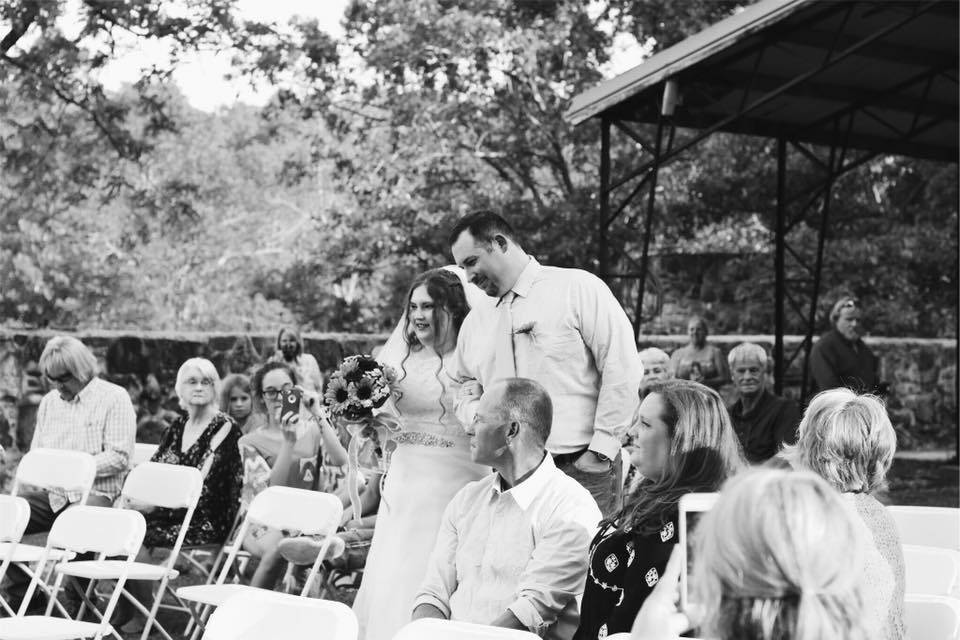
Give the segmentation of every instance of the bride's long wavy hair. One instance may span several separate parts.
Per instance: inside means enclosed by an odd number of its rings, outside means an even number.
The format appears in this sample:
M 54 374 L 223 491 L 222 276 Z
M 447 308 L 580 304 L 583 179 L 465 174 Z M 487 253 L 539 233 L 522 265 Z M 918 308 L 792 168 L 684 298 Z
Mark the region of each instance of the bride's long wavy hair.
M 454 337 L 458 336 L 463 322 L 470 309 L 462 282 L 456 274 L 444 269 L 431 269 L 415 277 L 411 284 L 406 297 L 407 309 L 405 313 L 406 318 L 403 334 L 407 348 L 404 356 L 400 363 L 400 381 L 407 376 L 405 364 L 411 353 L 424 348 L 413 329 L 409 313 L 409 307 L 414 291 L 423 285 L 434 304 L 431 320 L 434 336 L 435 344 L 441 344 L 447 340 L 448 335 L 437 335 L 438 329 L 443 325 L 441 313 L 446 313 L 450 320 L 446 330 L 453 333 Z M 441 422 L 446 412 L 441 399 L 447 383 L 440 377 L 444 364 L 444 354 L 438 352 L 440 360 L 435 374 L 442 387 L 438 403 L 441 408 Z M 396 398 L 398 406 L 402 394 Z

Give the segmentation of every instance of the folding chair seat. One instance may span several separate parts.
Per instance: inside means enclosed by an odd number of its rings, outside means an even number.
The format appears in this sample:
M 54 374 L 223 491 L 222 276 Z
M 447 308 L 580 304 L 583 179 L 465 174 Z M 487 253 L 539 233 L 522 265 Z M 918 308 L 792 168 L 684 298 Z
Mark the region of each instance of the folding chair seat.
M 960 550 L 960 508 L 891 505 L 885 508 L 895 521 L 899 533 L 901 545 L 915 545 Z
M 18 546 L 29 521 L 30 511 L 29 503 L 23 498 L 12 496 L 0 495 L 0 543 L 6 545 L 7 552 L 2 554 L 2 562 L 0 562 L 0 584 L 16 552 Z M 8 615 L 13 616 L 14 612 L 7 602 L 0 595 L 0 606 Z
M 906 630 L 906 640 L 960 640 L 960 600 L 943 596 L 938 596 L 907 594 L 905 598 L 904 619 Z
M 358 633 L 358 623 L 352 610 L 346 604 L 327 600 L 309 599 L 287 594 L 257 590 L 248 590 L 228 598 L 212 615 L 202 640 L 261 640 L 265 638 L 282 638 L 286 640 L 314 640 L 319 637 L 329 640 L 356 640 Z
M 56 566 L 57 574 L 45 616 L 25 616 L 24 612 L 38 584 L 42 570 L 56 549 L 69 550 L 77 553 L 94 552 L 102 560 L 109 556 L 125 556 L 127 565 L 132 564 L 143 540 L 146 526 L 144 516 L 137 511 L 87 506 L 77 506 L 66 510 L 57 517 L 50 531 L 40 567 L 33 575 L 24 600 L 16 617 L 0 619 L 0 640 L 67 640 L 92 637 L 97 640 L 114 632 L 108 621 L 115 607 L 127 576 L 127 571 L 121 573 L 99 623 L 51 617 L 56 596 L 62 585 L 64 574 L 59 571 L 63 564 Z
M 168 590 L 168 582 L 179 575 L 174 566 L 203 487 L 203 478 L 200 471 L 193 467 L 152 462 L 144 462 L 132 469 L 126 479 L 121 493 L 121 497 L 140 503 L 168 509 L 185 509 L 185 515 L 168 559 L 161 565 L 139 562 L 130 563 L 114 560 L 75 561 L 60 565 L 59 570 L 63 574 L 92 581 L 87 590 L 88 599 L 96 581 L 118 579 L 124 572 L 129 580 L 145 580 L 159 582 L 157 593 L 149 611 L 125 589 L 122 594 L 147 618 L 141 638 L 146 640 L 154 624 L 167 640 L 173 640 L 168 632 L 156 622 L 156 614 L 164 595 Z
M 302 535 L 320 535 L 325 537 L 317 558 L 311 567 L 300 595 L 304 597 L 308 594 L 342 516 L 342 503 L 335 495 L 288 487 L 274 486 L 266 489 L 254 497 L 232 543 L 225 547 L 226 556 L 215 584 L 188 586 L 179 588 L 175 591 L 180 598 L 205 605 L 198 620 L 202 620 L 208 606 L 219 606 L 227 598 L 246 590 L 261 592 L 267 591 L 244 585 L 226 584 L 226 579 L 235 561 L 247 532 L 251 526 L 260 525 L 281 530 L 298 532 Z M 293 568 L 288 566 L 287 580 Z M 195 637 L 200 628 L 193 631 Z
M 404 626 L 393 636 L 393 640 L 448 640 L 453 637 L 462 640 L 534 640 L 540 637 L 528 631 L 517 630 L 478 624 L 432 618 L 423 618 L 411 622 Z
M 945 596 L 957 597 L 960 593 L 960 552 L 954 550 L 914 545 L 903 545 L 906 579 L 906 594 Z
M 15 496 L 25 487 L 31 487 L 47 490 L 77 491 L 81 493 L 80 504 L 84 504 L 88 498 L 96 476 L 96 462 L 92 455 L 81 451 L 37 448 L 26 453 L 20 461 L 15 474 L 11 495 Z M 43 559 L 44 547 L 35 545 L 0 543 L 0 559 L 16 565 L 32 578 L 33 572 L 28 565 L 38 563 Z M 75 554 L 52 549 L 50 560 L 65 560 L 73 558 Z M 39 588 L 46 593 L 49 589 L 42 583 Z

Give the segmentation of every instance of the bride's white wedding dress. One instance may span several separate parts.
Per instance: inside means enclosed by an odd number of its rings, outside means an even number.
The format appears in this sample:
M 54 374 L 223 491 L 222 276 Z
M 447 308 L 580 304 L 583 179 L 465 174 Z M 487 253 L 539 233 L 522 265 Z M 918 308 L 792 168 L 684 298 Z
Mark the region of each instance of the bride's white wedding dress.
M 387 473 L 376 525 L 360 589 L 353 607 L 360 624 L 360 640 L 389 640 L 411 617 L 413 600 L 423 579 L 439 528 L 443 511 L 456 492 L 469 482 L 479 479 L 490 473 L 490 469 L 473 463 L 469 454 L 469 440 L 454 413 L 454 402 L 458 386 L 449 376 L 441 359 L 432 349 L 425 348 L 410 353 L 401 369 L 392 361 L 402 379 L 396 385 L 402 395 L 395 405 L 403 430 L 394 438 L 398 443 Z

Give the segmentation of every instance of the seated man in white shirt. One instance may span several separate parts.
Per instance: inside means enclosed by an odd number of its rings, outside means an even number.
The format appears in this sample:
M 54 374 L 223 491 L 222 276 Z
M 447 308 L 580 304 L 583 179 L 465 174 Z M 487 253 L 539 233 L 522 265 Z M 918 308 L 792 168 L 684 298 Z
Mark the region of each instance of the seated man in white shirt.
M 530 379 L 510 378 L 495 384 L 482 395 L 473 424 L 469 428 L 471 456 L 475 462 L 493 467 L 494 473 L 461 489 L 447 507 L 424 583 L 415 599 L 413 618 L 434 617 L 528 630 L 550 639 L 570 638 L 578 626 L 578 598 L 583 591 L 588 564 L 589 545 L 602 515 L 590 492 L 558 469 L 544 447 L 550 432 L 553 411 L 550 397 L 540 384 Z
M 96 506 L 110 506 L 121 491 L 133 452 L 136 432 L 136 414 L 126 389 L 97 377 L 98 367 L 96 358 L 80 340 L 67 336 L 56 336 L 47 342 L 39 360 L 40 369 L 51 384 L 52 389 L 40 401 L 31 448 L 69 449 L 87 452 L 94 456 L 97 472 L 87 503 Z M 77 491 L 47 491 L 34 489 L 20 493 L 30 503 L 31 513 L 26 535 L 48 531 L 56 517 L 65 509 L 79 501 L 81 493 Z M 18 593 L 24 590 L 29 579 L 15 567 L 11 567 L 6 575 L 10 583 L 7 590 L 15 602 L 19 602 Z

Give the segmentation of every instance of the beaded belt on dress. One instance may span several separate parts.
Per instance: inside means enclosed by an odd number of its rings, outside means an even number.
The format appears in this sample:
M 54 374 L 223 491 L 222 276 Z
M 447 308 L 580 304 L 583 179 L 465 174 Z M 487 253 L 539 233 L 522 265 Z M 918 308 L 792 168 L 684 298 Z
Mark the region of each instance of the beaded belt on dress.
M 390 437 L 399 444 L 415 444 L 423 446 L 446 448 L 454 447 L 455 443 L 450 439 L 433 433 L 414 431 L 403 431 Z

